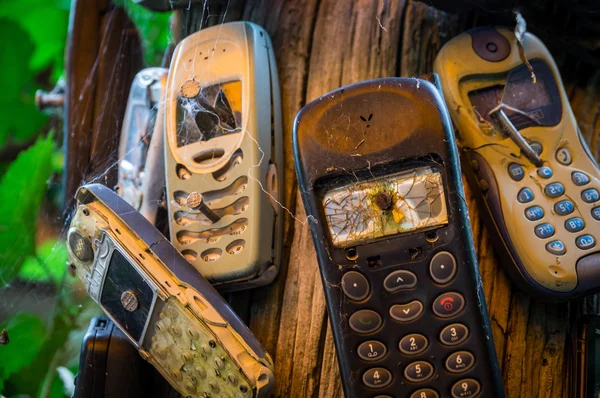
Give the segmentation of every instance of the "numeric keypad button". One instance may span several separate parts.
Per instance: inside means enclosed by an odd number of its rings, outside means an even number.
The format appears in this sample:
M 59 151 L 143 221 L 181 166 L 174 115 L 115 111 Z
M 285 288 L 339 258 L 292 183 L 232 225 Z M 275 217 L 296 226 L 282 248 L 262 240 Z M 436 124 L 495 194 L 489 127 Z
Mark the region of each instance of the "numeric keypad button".
M 377 368 L 372 368 L 368 370 L 364 373 L 362 378 L 364 384 L 368 387 L 376 389 L 384 388 L 392 382 L 392 374 L 388 370 L 384 368 L 379 367 Z
M 544 167 L 539 168 L 537 172 L 538 175 L 542 178 L 547 179 L 552 177 L 553 173 L 553 172 L 551 168 L 547 166 L 542 166 Z
M 439 398 L 439 394 L 434 390 L 427 388 L 425 389 L 421 389 L 414 392 L 410 395 L 410 398 Z
M 534 195 L 530 188 L 522 188 L 519 192 L 517 198 L 520 203 L 528 203 L 534 200 Z
M 469 370 L 475 363 L 475 358 L 470 352 L 466 351 L 460 351 L 452 354 L 448 357 L 446 361 L 445 366 L 448 371 L 452 373 L 463 373 Z
M 365 310 L 360 310 L 352 314 L 349 319 L 349 324 L 352 330 L 358 333 L 365 334 L 373 332 L 379 329 L 383 323 L 382 319 L 380 315 L 374 311 L 363 309 Z
M 547 196 L 551 198 L 556 198 L 562 196 L 565 192 L 564 186 L 560 183 L 559 182 L 555 182 L 550 184 L 549 184 L 545 187 L 544 191 L 546 195 Z
M 591 214 L 594 219 L 598 221 L 600 221 L 600 207 L 596 207 L 591 210 Z
M 417 278 L 415 274 L 409 271 L 403 270 L 398 270 L 391 273 L 385 278 L 384 282 L 384 286 L 385 290 L 391 293 L 401 290 L 410 289 L 417 285 Z
M 524 178 L 525 174 L 525 172 L 522 166 L 518 164 L 514 163 L 511 163 L 508 167 L 508 171 L 511 178 L 516 181 L 520 181 Z
M 349 271 L 344 274 L 341 281 L 342 289 L 348 298 L 356 301 L 360 301 L 364 299 L 368 296 L 370 289 L 369 283 L 365 276 L 358 272 L 354 271 Z
M 435 254 L 430 263 L 430 274 L 434 281 L 440 284 L 445 284 L 452 280 L 456 273 L 457 267 L 455 259 L 453 255 L 446 251 Z
M 425 361 L 417 361 L 410 364 L 405 368 L 404 375 L 406 379 L 412 382 L 423 382 L 429 379 L 433 375 L 434 371 L 433 366 L 429 363 Z
M 545 239 L 550 237 L 554 235 L 555 231 L 554 227 L 550 224 L 549 223 L 545 223 L 539 225 L 535 227 L 535 234 L 538 238 L 543 239 Z
M 577 247 L 583 250 L 587 250 L 593 248 L 596 244 L 595 239 L 593 236 L 589 235 L 581 235 L 583 236 L 579 236 L 576 240 L 576 243 Z
M 581 172 L 573 172 L 571 176 L 571 178 L 574 184 L 578 186 L 582 186 L 588 184 L 590 181 L 590 179 L 585 173 Z
M 462 324 L 457 323 L 446 326 L 440 333 L 439 338 L 442 344 L 452 346 L 460 344 L 466 340 L 469 334 L 468 328 Z
M 563 255 L 566 253 L 566 249 L 564 243 L 559 240 L 555 240 L 546 244 L 546 250 L 550 253 L 554 255 Z
M 570 232 L 578 232 L 584 229 L 585 225 L 584 221 L 581 218 L 577 217 L 573 217 L 575 218 L 571 218 L 566 221 L 565 222 L 565 229 Z
M 417 300 L 415 300 L 406 304 L 397 304 L 392 306 L 389 311 L 391 317 L 397 321 L 402 322 L 408 322 L 413 320 L 417 318 L 422 314 L 423 310 L 423 306 L 421 302 Z
M 374 340 L 366 341 L 359 345 L 357 352 L 360 358 L 366 361 L 376 361 L 382 359 L 386 355 L 387 351 L 386 346 L 382 343 L 378 341 Z
M 420 334 L 409 334 L 401 339 L 399 343 L 399 348 L 401 352 L 407 355 L 416 355 L 421 353 L 427 349 L 429 343 L 426 337 Z
M 567 215 L 573 212 L 574 210 L 574 204 L 569 200 L 564 200 L 557 202 L 554 206 L 554 208 L 555 212 L 559 215 Z
M 572 157 L 568 149 L 564 147 L 560 147 L 557 151 L 555 156 L 558 162 L 564 165 L 570 165 L 572 162 Z
M 438 316 L 443 318 L 447 318 L 452 317 L 456 315 L 461 312 L 465 305 L 465 301 L 462 295 L 455 292 L 449 292 L 441 294 L 434 302 L 433 305 L 433 312 Z
M 590 189 L 585 190 L 581 193 L 581 197 L 584 202 L 589 203 L 594 203 L 600 200 L 600 195 L 599 193 L 596 189 L 592 188 Z
M 477 380 L 473 379 L 464 379 L 455 383 L 451 389 L 451 393 L 453 398 L 475 398 L 480 394 L 481 390 L 481 385 Z
M 543 209 L 539 206 L 533 206 L 528 208 L 525 211 L 525 215 L 527 219 L 531 221 L 535 221 L 540 219 L 544 217 L 544 213 Z

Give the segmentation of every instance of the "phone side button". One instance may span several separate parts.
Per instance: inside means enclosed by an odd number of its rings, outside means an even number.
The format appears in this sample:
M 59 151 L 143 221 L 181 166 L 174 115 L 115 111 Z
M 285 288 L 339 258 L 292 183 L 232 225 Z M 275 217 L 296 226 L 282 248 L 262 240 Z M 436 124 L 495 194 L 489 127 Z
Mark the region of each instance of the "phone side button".
M 447 318 L 452 317 L 456 315 L 461 312 L 465 305 L 465 301 L 462 295 L 458 293 L 454 292 L 448 292 L 442 294 L 434 301 L 433 308 L 434 313 L 438 316 L 443 318 Z

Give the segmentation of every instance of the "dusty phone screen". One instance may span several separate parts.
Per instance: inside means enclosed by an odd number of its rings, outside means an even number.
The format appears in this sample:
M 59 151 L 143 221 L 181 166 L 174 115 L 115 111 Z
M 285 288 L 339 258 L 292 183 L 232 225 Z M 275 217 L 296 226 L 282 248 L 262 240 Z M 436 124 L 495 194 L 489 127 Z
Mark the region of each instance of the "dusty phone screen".
M 231 81 L 202 87 L 198 95 L 191 98 L 179 97 L 177 111 L 177 146 L 181 147 L 201 141 L 208 141 L 213 138 L 229 134 L 241 132 L 242 108 L 242 81 Z
M 411 232 L 426 228 L 448 224 L 448 216 L 441 173 L 430 166 L 425 166 L 334 188 L 325 192 L 322 203 L 330 236 L 335 247 L 346 247 L 370 241 L 378 238 Z
M 553 118 L 549 118 L 552 111 L 560 113 L 560 106 L 556 109 L 551 91 L 556 91 L 556 82 L 547 64 L 541 60 L 534 60 L 532 64 L 537 77 L 534 83 L 527 69 L 523 66 L 516 69 L 509 73 L 505 84 L 498 84 L 468 92 L 468 96 L 472 106 L 478 116 L 490 123 L 493 122 L 488 113 L 502 103 L 505 107 L 503 109 L 518 129 L 537 125 L 548 126 L 556 124 Z

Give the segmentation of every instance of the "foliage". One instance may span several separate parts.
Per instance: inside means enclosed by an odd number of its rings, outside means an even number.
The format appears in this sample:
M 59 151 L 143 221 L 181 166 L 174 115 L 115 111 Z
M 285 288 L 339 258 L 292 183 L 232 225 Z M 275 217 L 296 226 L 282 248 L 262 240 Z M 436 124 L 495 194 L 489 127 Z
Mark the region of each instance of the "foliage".
M 46 191 L 46 183 L 52 172 L 52 153 L 54 148 L 53 135 L 49 134 L 46 138 L 41 138 L 31 147 L 19 154 L 18 158 L 11 164 L 0 182 L 0 281 L 7 283 L 17 274 L 24 258 L 35 254 L 35 236 L 37 216 L 42 199 Z
M 0 105 L 4 115 L 11 115 L 0 119 L 0 148 L 4 145 L 9 137 L 16 141 L 24 141 L 35 135 L 46 121 L 46 117 L 35 110 L 34 97 L 36 89 L 40 88 L 37 78 L 39 73 L 46 71 L 50 72 L 50 78 L 46 85 L 53 85 L 62 74 L 64 67 L 64 51 L 68 24 L 69 0 L 20 0 L 0 2 L 0 37 L 11 39 L 0 40 L 0 85 L 3 89 Z

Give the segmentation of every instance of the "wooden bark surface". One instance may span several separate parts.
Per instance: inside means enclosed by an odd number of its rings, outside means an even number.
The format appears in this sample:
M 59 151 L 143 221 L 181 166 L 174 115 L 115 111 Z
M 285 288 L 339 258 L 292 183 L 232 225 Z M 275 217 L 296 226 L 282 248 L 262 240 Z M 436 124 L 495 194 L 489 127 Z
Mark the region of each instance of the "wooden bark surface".
M 246 2 L 235 0 L 227 7 L 222 3 L 206 15 L 201 6 L 178 11 L 182 33 L 190 32 L 206 25 L 241 19 L 261 24 L 270 33 L 276 55 L 281 90 L 285 155 L 285 206 L 294 216 L 286 215 L 284 265 L 275 283 L 265 288 L 230 295 L 228 299 L 275 359 L 277 380 L 274 393 L 275 397 L 343 397 L 331 330 L 326 311 L 325 300 L 312 240 L 295 179 L 292 150 L 292 128 L 295 115 L 306 103 L 338 87 L 367 79 L 390 76 L 415 76 L 432 71 L 433 60 L 443 44 L 457 34 L 471 27 L 465 25 L 469 19 L 447 14 L 414 0 L 256 0 Z M 571 375 L 569 354 L 571 325 L 578 315 L 598 311 L 598 300 L 595 296 L 569 303 L 545 303 L 534 300 L 517 290 L 499 263 L 470 191 L 466 186 L 472 226 L 494 338 L 508 398 L 568 397 Z M 596 156 L 600 155 L 600 100 L 599 96 L 600 72 L 581 78 L 574 60 L 558 58 L 560 65 L 571 72 L 563 76 L 582 131 Z M 86 119 L 81 126 L 92 130 L 91 122 Z M 89 109 L 87 96 L 81 106 Z M 80 61 L 89 64 L 93 57 Z

